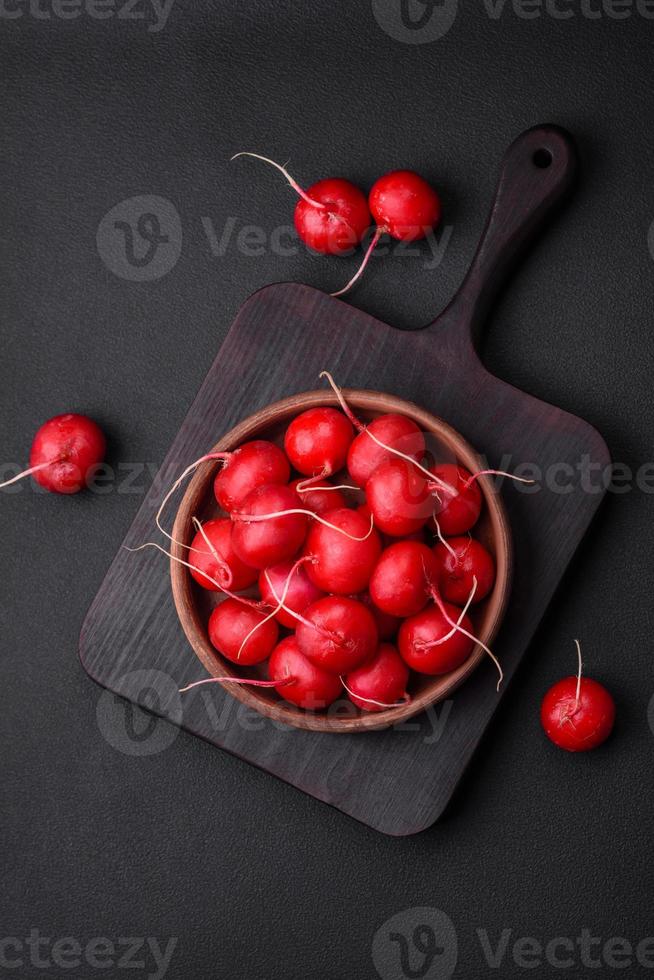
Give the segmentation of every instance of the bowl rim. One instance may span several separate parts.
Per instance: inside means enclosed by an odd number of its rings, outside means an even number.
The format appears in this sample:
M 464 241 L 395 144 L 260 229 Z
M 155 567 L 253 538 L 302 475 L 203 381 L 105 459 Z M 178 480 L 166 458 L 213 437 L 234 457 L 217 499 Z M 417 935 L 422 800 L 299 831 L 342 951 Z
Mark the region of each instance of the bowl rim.
M 433 678 L 435 684 L 405 704 L 378 712 L 361 712 L 350 701 L 347 716 L 326 712 L 310 712 L 282 700 L 269 702 L 258 688 L 222 681 L 221 686 L 237 700 L 270 719 L 303 730 L 338 733 L 381 730 L 408 720 L 448 697 L 464 682 L 487 656 L 481 645 L 476 644 L 467 660 L 457 670 Z M 188 569 L 174 559 L 184 558 L 186 549 L 179 542 L 190 543 L 191 520 L 220 466 L 220 460 L 209 460 L 200 464 L 189 483 L 178 508 L 172 532 L 170 571 L 173 596 L 178 617 L 193 652 L 212 677 L 249 676 L 246 668 L 237 672 L 234 664 L 226 659 L 210 644 L 193 595 L 196 585 Z M 477 481 L 485 501 L 491 524 L 495 553 L 496 577 L 493 589 L 485 601 L 484 627 L 478 638 L 489 646 L 498 633 L 510 595 L 513 562 L 511 529 L 501 495 L 488 476 L 480 476 Z M 343 389 L 342 393 L 351 408 L 379 414 L 391 412 L 408 415 L 425 431 L 430 432 L 453 449 L 456 460 L 474 473 L 486 468 L 480 456 L 462 435 L 448 423 L 414 403 L 393 395 L 368 389 Z M 288 421 L 300 411 L 322 406 L 339 407 L 338 399 L 332 390 L 314 390 L 296 394 L 271 403 L 241 421 L 221 437 L 209 453 L 228 452 L 249 439 L 264 437 L 262 429 Z

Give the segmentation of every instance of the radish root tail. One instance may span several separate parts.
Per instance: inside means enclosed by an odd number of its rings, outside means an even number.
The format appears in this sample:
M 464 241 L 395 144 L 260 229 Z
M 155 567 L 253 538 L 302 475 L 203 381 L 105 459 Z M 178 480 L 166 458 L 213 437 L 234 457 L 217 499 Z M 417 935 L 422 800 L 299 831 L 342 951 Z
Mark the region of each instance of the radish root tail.
M 362 537 L 352 535 L 323 518 L 319 515 L 311 511 L 299 508 L 292 508 L 287 510 L 274 512 L 263 515 L 232 514 L 232 520 L 245 523 L 257 523 L 273 519 L 291 515 L 304 515 L 341 534 L 350 540 L 358 542 L 366 541 L 371 535 L 374 529 L 374 519 L 371 515 L 370 522 L 370 527 L 367 533 Z
M 220 460 L 227 461 L 232 453 L 223 452 L 206 454 L 195 461 L 187 467 L 174 483 L 164 497 L 160 505 L 155 518 L 155 522 L 160 532 L 169 540 L 173 543 L 186 548 L 190 547 L 176 539 L 166 531 L 161 522 L 163 512 L 169 500 L 186 478 L 200 465 L 205 462 L 215 460 Z
M 241 655 L 247 643 L 253 635 L 258 630 L 275 617 L 279 611 L 283 608 L 286 600 L 292 577 L 300 566 L 310 560 L 309 556 L 299 558 L 292 567 L 285 581 L 281 598 L 278 599 L 278 604 L 265 618 L 255 625 L 243 640 L 239 648 L 237 655 L 237 660 L 240 660 Z M 277 596 L 266 570 L 266 577 L 271 587 L 274 596 L 277 600 Z
M 294 681 L 294 678 L 290 676 L 280 681 L 275 681 L 259 680 L 229 676 L 207 678 L 194 682 L 180 689 L 179 694 L 184 693 L 205 684 L 222 683 L 226 682 L 264 688 L 274 688 L 286 686 Z
M 191 570 L 195 571 L 216 586 L 217 589 L 229 597 L 262 612 L 262 608 L 267 608 L 265 604 L 234 593 L 226 588 L 216 580 L 193 564 L 175 556 L 159 544 L 155 542 L 146 542 L 135 548 L 125 546 L 125 550 L 131 553 L 135 553 L 143 550 L 147 548 L 154 548 L 172 560 Z
M 376 444 L 386 451 L 410 463 L 429 479 L 432 484 L 452 494 L 454 489 L 448 484 L 440 479 L 410 456 L 384 443 L 375 436 L 368 427 L 358 420 L 348 405 L 340 389 L 329 372 L 323 370 L 320 374 L 320 378 L 326 378 L 335 393 L 344 412 L 355 427 L 360 432 L 364 431 Z
M 410 694 L 404 693 L 403 700 L 391 704 L 382 702 L 361 696 L 350 690 L 343 675 L 339 677 L 346 692 L 353 698 L 381 708 L 390 709 L 403 706 L 411 702 Z
M 363 258 L 358 269 L 346 285 L 339 290 L 330 294 L 334 298 L 340 297 L 348 293 L 361 277 L 363 274 L 375 249 L 386 229 L 382 227 L 377 227 L 373 236 L 366 250 Z
M 285 167 L 273 160 L 262 155 L 252 152 L 242 151 L 233 155 L 230 159 L 231 161 L 244 156 L 257 159 L 270 165 L 277 169 L 282 174 L 293 189 L 306 203 L 321 210 L 326 209 L 327 205 L 317 201 L 309 196 L 291 175 Z
M 498 676 L 497 690 L 499 690 L 504 678 L 503 670 L 497 658 L 487 645 L 461 625 L 461 621 L 455 622 L 450 616 L 439 594 L 436 589 L 432 589 L 432 596 L 439 610 L 445 619 L 455 632 L 460 632 L 482 648 L 492 660 L 498 671 Z M 473 594 L 477 586 L 477 579 L 473 578 L 474 589 Z M 470 596 L 468 603 L 472 600 Z
M 21 472 L 12 478 L 0 484 L 0 489 L 9 486 L 34 473 L 42 470 L 61 461 L 58 459 L 54 459 L 54 460 L 43 463 L 27 469 Z

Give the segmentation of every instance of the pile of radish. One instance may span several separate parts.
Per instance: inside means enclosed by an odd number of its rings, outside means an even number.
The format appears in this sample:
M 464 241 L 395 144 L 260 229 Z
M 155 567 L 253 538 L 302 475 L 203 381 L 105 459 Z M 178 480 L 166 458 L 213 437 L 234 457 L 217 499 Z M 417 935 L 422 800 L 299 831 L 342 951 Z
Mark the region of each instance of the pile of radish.
M 249 441 L 230 453 L 209 454 L 189 467 L 164 499 L 156 522 L 162 530 L 161 510 L 180 482 L 198 463 L 215 458 L 221 463 L 213 488 L 219 515 L 202 523 L 194 518 L 196 532 L 182 560 L 199 586 L 223 595 L 206 624 L 210 641 L 223 658 L 243 668 L 267 663 L 267 680 L 240 678 L 240 682 L 275 688 L 281 697 L 306 710 L 323 710 L 344 695 L 363 711 L 377 712 L 407 703 L 411 673 L 435 676 L 451 673 L 467 661 L 478 641 L 468 610 L 491 592 L 496 577 L 493 556 L 473 535 L 484 502 L 475 475 L 458 464 L 433 462 L 427 455 L 423 433 L 410 418 L 396 414 L 381 415 L 365 426 L 353 413 L 328 374 L 342 407 L 318 407 L 302 412 L 289 423 L 281 446 L 266 440 Z

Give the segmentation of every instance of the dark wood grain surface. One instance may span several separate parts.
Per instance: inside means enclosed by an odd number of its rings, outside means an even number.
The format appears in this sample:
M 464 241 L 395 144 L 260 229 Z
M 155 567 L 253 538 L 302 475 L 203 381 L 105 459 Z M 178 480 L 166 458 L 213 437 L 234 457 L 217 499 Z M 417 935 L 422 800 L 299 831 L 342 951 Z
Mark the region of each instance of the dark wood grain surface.
M 569 562 L 602 498 L 602 490 L 584 490 L 579 464 L 607 465 L 609 458 L 603 439 L 589 425 L 516 389 L 489 374 L 476 356 L 473 339 L 508 271 L 553 208 L 570 188 L 576 164 L 569 137 L 551 126 L 524 133 L 506 153 L 489 222 L 467 280 L 448 308 L 428 329 L 402 332 L 314 289 L 294 284 L 269 285 L 244 304 L 175 440 L 124 542 L 132 548 L 153 537 L 154 516 L 164 487 L 240 419 L 282 397 L 315 387 L 320 370 L 329 369 L 342 385 L 391 392 L 443 417 L 495 466 L 514 468 L 533 463 L 550 478 L 528 493 L 508 484 L 503 490 L 515 540 L 515 576 L 511 603 L 495 647 L 508 678 L 497 695 L 491 666 L 485 663 L 437 714 L 416 719 L 401 728 L 358 735 L 332 735 L 281 728 L 239 704 L 216 685 L 195 691 L 182 702 L 177 688 L 203 675 L 180 628 L 171 595 L 167 561 L 157 553 L 119 551 L 84 623 L 80 651 L 84 667 L 94 680 L 385 833 L 404 836 L 425 828 L 441 815 L 486 729 Z M 566 493 L 557 492 L 553 482 L 564 466 L 577 475 Z

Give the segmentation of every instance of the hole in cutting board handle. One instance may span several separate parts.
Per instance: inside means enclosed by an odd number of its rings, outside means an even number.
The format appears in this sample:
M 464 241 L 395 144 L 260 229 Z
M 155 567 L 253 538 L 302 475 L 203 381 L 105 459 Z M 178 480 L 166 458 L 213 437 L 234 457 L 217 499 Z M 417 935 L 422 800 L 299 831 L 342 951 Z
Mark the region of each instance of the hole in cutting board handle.
M 535 166 L 540 169 L 546 169 L 551 166 L 553 159 L 552 152 L 546 148 L 542 147 L 533 152 L 532 161 Z

